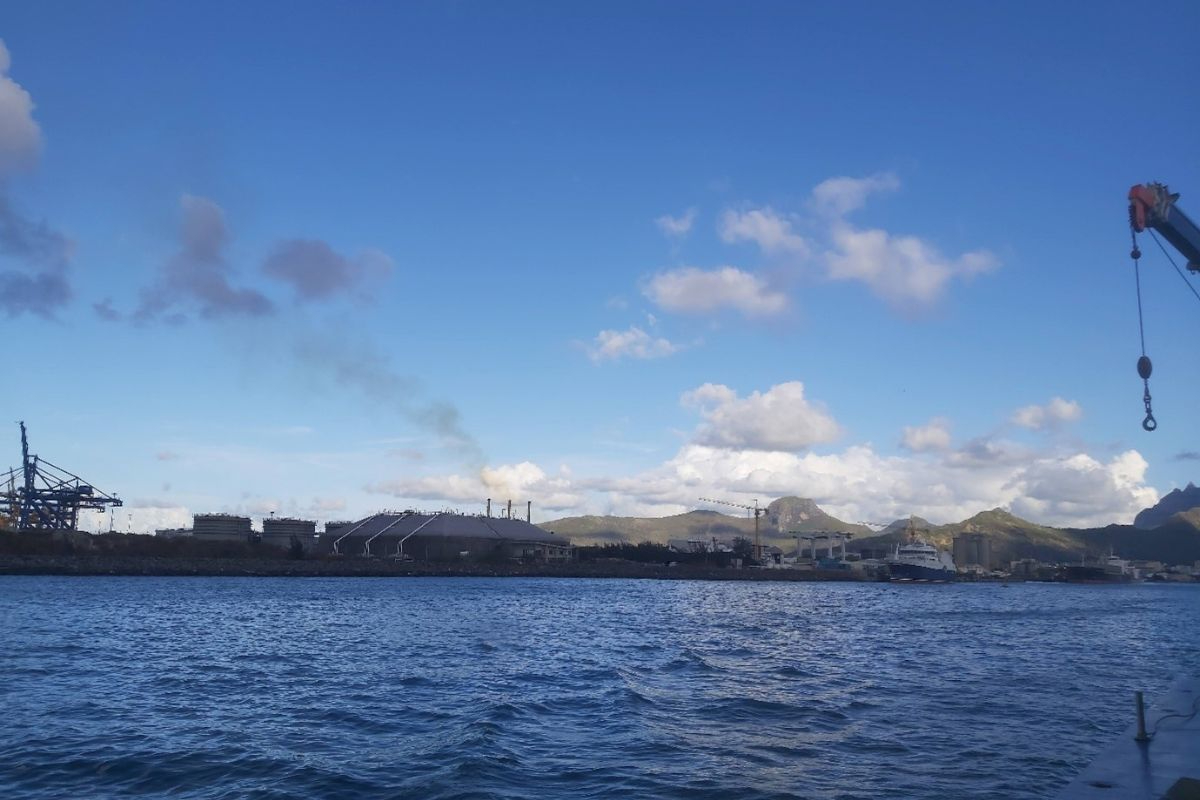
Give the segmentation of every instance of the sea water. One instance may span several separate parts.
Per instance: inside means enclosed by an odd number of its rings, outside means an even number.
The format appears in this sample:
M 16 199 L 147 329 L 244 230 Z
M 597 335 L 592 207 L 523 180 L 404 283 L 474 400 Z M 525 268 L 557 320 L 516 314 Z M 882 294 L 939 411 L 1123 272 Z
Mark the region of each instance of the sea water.
M 12 577 L 0 578 L 0 797 L 347 798 L 1028 798 L 1051 797 L 1102 747 L 1134 721 L 1132 691 L 1143 690 L 1151 700 L 1178 676 L 1200 670 L 1200 585 L 922 585 L 479 578 L 282 579 L 226 578 Z

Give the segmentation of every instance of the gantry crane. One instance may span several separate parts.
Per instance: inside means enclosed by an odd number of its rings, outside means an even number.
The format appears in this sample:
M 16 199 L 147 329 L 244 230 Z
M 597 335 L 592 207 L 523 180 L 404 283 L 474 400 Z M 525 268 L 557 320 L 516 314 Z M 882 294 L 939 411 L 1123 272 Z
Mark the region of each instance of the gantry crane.
M 0 494 L 0 513 L 10 518 L 19 530 L 76 530 L 78 522 L 78 514 L 81 509 L 102 510 L 107 507 L 118 507 L 124 504 L 115 496 L 101 492 L 72 473 L 29 453 L 26 429 L 23 421 L 18 423 L 21 431 L 22 467 L 12 469 L 0 476 L 0 482 L 7 486 Z
M 760 538 L 759 519 L 767 509 L 759 507 L 757 499 L 753 500 L 753 506 L 721 500 L 709 498 L 699 498 L 700 501 L 724 505 L 744 509 L 753 512 L 755 525 L 754 558 L 756 562 L 762 563 L 762 548 Z

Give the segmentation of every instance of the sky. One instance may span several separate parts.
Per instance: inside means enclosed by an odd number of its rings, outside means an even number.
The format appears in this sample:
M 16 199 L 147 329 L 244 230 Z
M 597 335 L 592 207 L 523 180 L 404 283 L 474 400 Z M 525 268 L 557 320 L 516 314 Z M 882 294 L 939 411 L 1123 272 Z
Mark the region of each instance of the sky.
M 0 317 L 10 343 L 0 439 L 10 467 L 20 463 L 18 419 L 27 422 L 32 451 L 126 501 L 111 519 L 88 513 L 82 527 L 153 531 L 207 511 L 352 520 L 384 508 L 483 510 L 486 501 L 532 503 L 534 522 L 581 514 L 660 516 L 697 509 L 801 495 L 845 521 L 887 522 L 913 513 L 942 524 L 998 507 L 1044 525 L 1119 524 L 1200 475 L 1197 350 L 1200 303 L 1145 233 L 1140 283 L 1157 431 L 1144 433 L 1137 302 L 1125 205 L 1131 184 L 1164 181 L 1200 219 L 1200 105 L 1195 104 L 1200 4 L 1173 1 L 1135 9 L 1124 3 L 487 2 L 21 3 L 0 1 Z

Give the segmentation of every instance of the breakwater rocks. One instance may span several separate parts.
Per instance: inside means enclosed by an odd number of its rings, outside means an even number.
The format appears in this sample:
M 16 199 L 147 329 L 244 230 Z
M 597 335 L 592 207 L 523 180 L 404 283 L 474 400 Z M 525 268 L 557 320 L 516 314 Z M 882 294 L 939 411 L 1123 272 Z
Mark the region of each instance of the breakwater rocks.
M 686 565 L 674 566 L 628 562 L 576 562 L 561 564 L 430 563 L 359 559 L 317 559 L 295 560 L 261 558 L 251 559 L 100 555 L 0 555 L 0 574 L 13 575 L 227 576 L 232 577 L 494 577 L 629 578 L 741 581 L 808 581 L 821 580 L 854 581 L 857 577 L 844 571 L 805 571 L 786 569 L 733 569 Z

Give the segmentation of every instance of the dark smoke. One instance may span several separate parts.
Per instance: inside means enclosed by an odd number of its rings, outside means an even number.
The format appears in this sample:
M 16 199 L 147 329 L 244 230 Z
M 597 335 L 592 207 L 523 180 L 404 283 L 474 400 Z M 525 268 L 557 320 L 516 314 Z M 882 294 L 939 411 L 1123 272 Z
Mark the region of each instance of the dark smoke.
M 263 273 L 291 285 L 298 300 L 309 301 L 328 299 L 340 293 L 349 293 L 374 277 L 385 277 L 391 270 L 391 260 L 380 252 L 366 252 L 353 259 L 341 255 L 324 241 L 312 239 L 291 239 L 278 242 L 263 264 Z
M 296 341 L 292 351 L 299 361 L 328 376 L 336 387 L 349 387 L 383 408 L 396 412 L 403 418 L 437 437 L 441 444 L 474 464 L 484 464 L 482 451 L 475 439 L 464 429 L 460 412 L 453 404 L 445 401 L 425 401 L 420 398 L 420 389 L 417 380 L 397 373 L 383 356 L 364 347 L 352 350 L 339 341 L 309 338 Z

